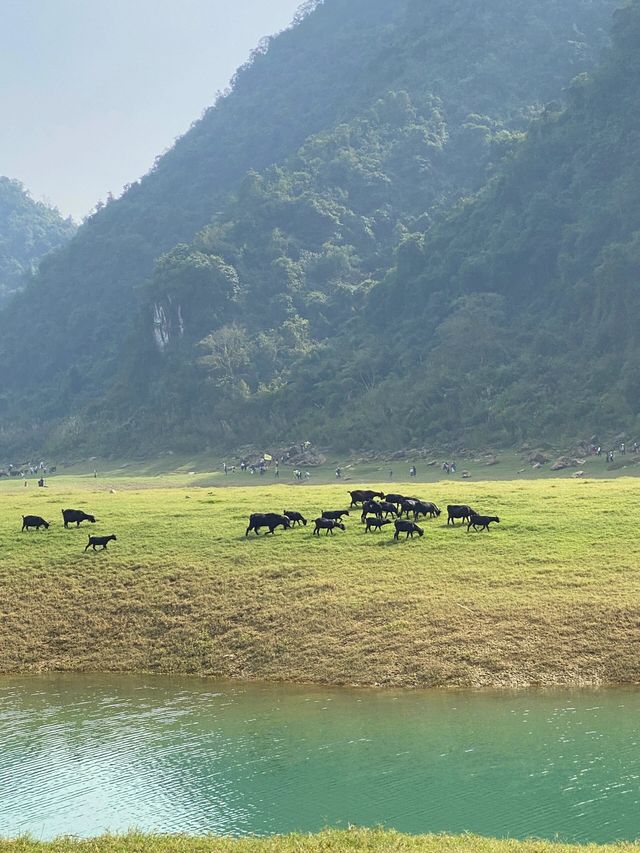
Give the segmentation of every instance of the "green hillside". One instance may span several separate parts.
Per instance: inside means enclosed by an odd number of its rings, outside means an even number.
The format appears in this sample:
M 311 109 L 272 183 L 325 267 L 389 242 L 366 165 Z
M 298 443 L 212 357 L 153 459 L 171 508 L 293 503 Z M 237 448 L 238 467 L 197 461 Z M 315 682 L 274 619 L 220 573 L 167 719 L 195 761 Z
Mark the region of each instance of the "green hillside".
M 326 437 L 347 434 L 365 435 L 375 412 L 385 423 L 384 436 L 376 436 L 376 445 L 403 446 L 425 441 L 505 445 L 543 438 L 559 441 L 600 434 L 602 440 L 636 437 L 640 429 L 640 388 L 638 328 L 640 317 L 640 169 L 637 155 L 640 139 L 640 4 L 635 0 L 615 16 L 614 45 L 597 75 L 578 77 L 570 86 L 568 109 L 549 108 L 533 126 L 511 159 L 473 200 L 467 200 L 423 235 L 407 238 L 398 251 L 396 264 L 384 283 L 372 291 L 363 316 L 335 351 L 299 370 L 299 378 L 279 404 L 290 412 L 295 398 L 302 413 L 312 403 L 305 384 L 315 374 L 314 395 L 330 396 L 339 364 L 343 399 L 324 409 L 322 423 L 314 417 L 315 429 Z M 373 378 L 365 389 L 354 364 L 366 364 Z
M 0 306 L 14 292 L 24 286 L 26 274 L 30 273 L 44 255 L 68 241 L 75 232 L 76 227 L 71 219 L 63 219 L 57 210 L 40 202 L 34 201 L 19 181 L 0 176 Z
M 472 447 L 484 445 L 508 446 L 528 441 L 569 442 L 596 434 L 604 441 L 636 438 L 640 429 L 640 354 L 636 331 L 640 317 L 640 168 L 636 154 L 640 140 L 639 107 L 640 5 L 637 0 L 615 14 L 614 43 L 596 74 L 576 76 L 567 92 L 568 106 L 550 103 L 520 139 L 496 127 L 482 131 L 486 142 L 507 151 L 481 191 L 430 217 L 395 218 L 399 245 L 388 273 L 383 267 L 394 247 L 377 237 L 372 254 L 347 229 L 353 220 L 341 213 L 336 227 L 347 246 L 324 243 L 319 253 L 331 256 L 337 274 L 323 293 L 300 286 L 300 262 L 287 266 L 296 311 L 278 339 L 253 317 L 251 306 L 243 305 L 240 319 L 205 337 L 191 363 L 170 353 L 148 392 L 173 405 L 161 422 L 163 432 L 173 416 L 176 427 L 186 411 L 188 429 L 198 429 L 202 442 L 226 435 L 240 441 L 301 435 L 337 449 L 389 449 L 433 443 Z M 412 129 L 427 123 L 408 95 L 396 94 L 390 103 L 402 106 Z M 403 184 L 391 157 L 376 161 L 395 189 Z M 408 181 L 424 199 L 436 182 L 420 187 L 416 170 Z M 287 236 L 305 226 L 299 210 Z M 257 302 L 262 318 L 270 316 L 267 299 Z M 268 192 L 272 215 L 279 194 Z M 208 231 L 195 246 L 207 250 Z M 240 283 L 247 278 L 242 266 L 236 263 Z M 268 363 L 269 354 L 276 353 L 281 364 Z M 375 151 L 386 151 L 377 133 Z M 163 270 L 159 267 L 156 283 L 161 286 Z M 263 246 L 261 260 L 270 256 Z M 253 234 L 265 231 L 254 224 Z
M 489 0 L 480 8 L 471 0 L 420 2 L 416 0 L 330 0 L 306 5 L 295 26 L 263 46 L 237 75 L 232 87 L 144 178 L 90 219 L 66 250 L 48 259 L 22 298 L 16 299 L 0 317 L 0 413 L 6 446 L 98 447 L 103 450 L 224 444 L 311 429 L 319 439 L 333 441 L 349 419 L 344 404 L 379 393 L 380 383 L 398 372 L 391 331 L 380 341 L 376 310 L 395 280 L 406 295 L 408 257 L 422 265 L 422 236 L 456 201 L 477 191 L 513 153 L 528 125 L 553 100 L 557 108 L 570 79 L 591 68 L 607 40 L 614 0 Z M 36 298 L 40 309 L 32 327 L 40 347 L 29 347 L 20 331 Z M 397 273 L 388 273 L 400 245 Z M 384 368 L 371 370 L 371 352 Z M 369 444 L 364 436 L 355 436 L 353 446 Z M 318 393 L 318 369 L 327 379 Z M 339 352 L 338 369 L 327 357 Z M 409 346 L 424 346 L 420 335 Z

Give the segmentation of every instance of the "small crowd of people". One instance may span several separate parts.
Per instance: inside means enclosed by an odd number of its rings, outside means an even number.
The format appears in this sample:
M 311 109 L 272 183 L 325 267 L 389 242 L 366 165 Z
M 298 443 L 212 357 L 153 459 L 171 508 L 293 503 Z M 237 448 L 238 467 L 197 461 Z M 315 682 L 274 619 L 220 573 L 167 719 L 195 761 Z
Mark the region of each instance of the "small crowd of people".
M 627 452 L 627 446 L 625 442 L 621 442 L 619 445 L 618 450 L 612 449 L 606 451 L 606 459 L 607 463 L 613 462 L 617 451 L 621 456 L 625 456 Z M 598 444 L 598 445 L 592 443 L 589 447 L 589 451 L 592 456 L 602 457 L 602 446 Z M 637 440 L 632 443 L 632 451 L 635 456 L 640 452 L 640 446 Z
M 275 478 L 280 479 L 280 462 L 271 458 L 268 459 L 263 457 L 258 463 L 249 463 L 245 460 L 241 461 L 238 467 L 241 472 L 248 472 L 251 476 L 256 474 L 263 476 L 268 472 L 272 472 Z M 301 481 L 310 479 L 311 475 L 309 471 L 296 468 L 293 472 L 294 479 Z M 236 465 L 228 465 L 224 461 L 223 470 L 225 475 L 236 473 Z M 340 475 L 336 471 L 336 477 Z

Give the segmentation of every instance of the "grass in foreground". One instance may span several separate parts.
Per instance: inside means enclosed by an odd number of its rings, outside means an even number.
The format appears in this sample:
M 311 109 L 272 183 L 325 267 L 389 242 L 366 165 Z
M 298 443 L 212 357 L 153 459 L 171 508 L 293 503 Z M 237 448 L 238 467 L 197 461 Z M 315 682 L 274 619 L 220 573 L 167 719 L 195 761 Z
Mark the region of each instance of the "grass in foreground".
M 74 482 L 51 479 L 47 490 L 8 484 L 0 493 L 0 672 L 91 671 L 190 673 L 225 677 L 389 686 L 505 686 L 624 683 L 640 681 L 637 633 L 640 610 L 640 490 L 635 479 L 566 481 L 398 484 L 393 488 L 440 503 L 464 502 L 503 520 L 487 535 L 446 526 L 446 516 L 426 522 L 423 540 L 393 542 L 391 529 L 366 536 L 355 512 L 345 533 L 313 538 L 309 528 L 244 539 L 249 512 L 296 509 L 312 520 L 323 509 L 347 507 L 346 484 L 304 487 L 269 483 L 251 488 L 134 489 L 135 480 L 111 494 L 107 483 L 92 478 Z M 61 508 L 84 508 L 98 517 L 97 525 L 63 530 Z M 118 535 L 106 553 L 83 553 L 88 533 Z M 40 514 L 53 523 L 48 531 L 20 533 L 21 514 Z
M 64 838 L 49 842 L 40 842 L 27 838 L 10 841 L 0 841 L 0 853 L 102 853 L 208 853 L 293 853 L 297 851 L 316 853 L 327 851 L 415 851 L 419 853 L 615 853 L 636 853 L 640 848 L 637 844 L 623 843 L 612 845 L 577 845 L 536 841 L 521 842 L 513 840 L 502 841 L 474 836 L 406 836 L 393 831 L 375 830 L 328 830 L 316 835 L 293 835 L 261 839 L 191 838 L 184 836 L 145 835 L 134 833 L 123 836 L 104 836 L 96 839 L 80 840 Z

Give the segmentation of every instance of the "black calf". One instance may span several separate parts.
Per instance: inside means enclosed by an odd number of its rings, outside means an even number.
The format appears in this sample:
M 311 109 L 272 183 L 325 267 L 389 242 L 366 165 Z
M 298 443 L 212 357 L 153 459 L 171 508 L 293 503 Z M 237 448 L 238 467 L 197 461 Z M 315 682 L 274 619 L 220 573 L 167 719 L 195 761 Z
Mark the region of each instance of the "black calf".
M 394 539 L 398 540 L 400 532 L 405 532 L 407 540 L 410 535 L 412 539 L 416 532 L 421 538 L 424 534 L 424 530 L 416 524 L 414 522 L 402 520 L 395 520 L 395 530 Z
M 85 548 L 84 553 L 90 547 L 92 547 L 95 553 L 96 549 L 96 546 L 102 546 L 101 550 L 106 550 L 109 541 L 117 541 L 117 536 L 112 534 L 107 536 L 89 536 L 88 543 Z
M 470 517 L 467 527 L 467 533 L 473 525 L 474 530 L 479 531 L 485 530 L 488 532 L 490 523 L 494 522 L 499 524 L 500 520 L 499 517 L 482 516 L 474 514 Z
M 317 518 L 315 521 L 315 528 L 313 532 L 314 535 L 320 535 L 320 530 L 322 529 L 326 530 L 325 535 L 333 534 L 333 529 L 340 529 L 344 531 L 346 529 L 344 524 L 340 521 L 324 518 Z
M 291 526 L 295 526 L 295 524 L 307 526 L 307 519 L 302 516 L 299 512 L 284 510 L 283 515 L 290 519 Z
M 327 511 L 323 510 L 321 516 L 323 518 L 341 521 L 343 516 L 349 516 L 350 514 L 349 510 L 345 510 Z
M 379 517 L 366 517 L 366 524 L 365 533 L 369 532 L 373 529 L 379 531 L 382 526 L 392 523 L 387 519 L 383 519 Z

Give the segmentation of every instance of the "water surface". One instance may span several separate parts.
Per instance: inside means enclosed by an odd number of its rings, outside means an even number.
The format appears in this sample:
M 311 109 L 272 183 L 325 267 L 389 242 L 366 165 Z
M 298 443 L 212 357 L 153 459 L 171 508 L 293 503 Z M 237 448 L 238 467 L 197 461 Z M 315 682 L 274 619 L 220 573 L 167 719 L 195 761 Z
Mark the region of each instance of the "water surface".
M 327 826 L 384 825 L 411 833 L 467 831 L 496 837 L 538 837 L 601 842 L 640 837 L 640 692 L 633 689 L 524 692 L 381 692 L 212 682 L 207 680 L 109 676 L 45 676 L 0 679 L 0 836 L 29 832 L 42 839 L 65 833 L 85 836 L 135 827 L 152 831 L 247 835 L 319 830 Z

